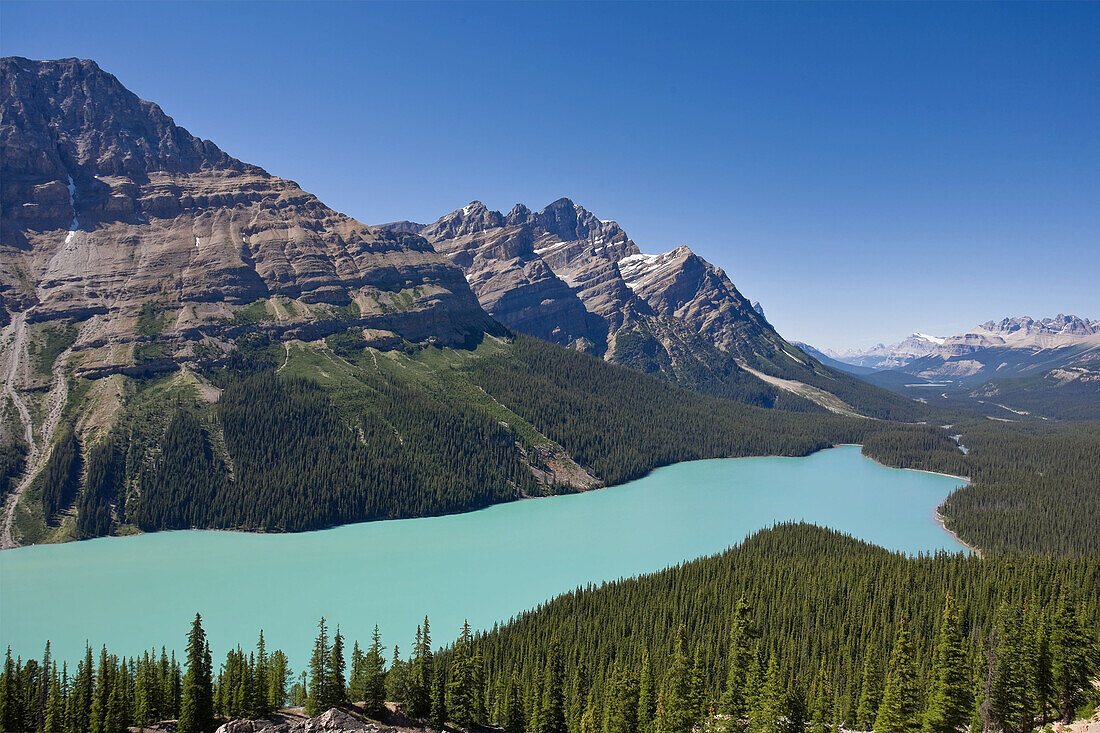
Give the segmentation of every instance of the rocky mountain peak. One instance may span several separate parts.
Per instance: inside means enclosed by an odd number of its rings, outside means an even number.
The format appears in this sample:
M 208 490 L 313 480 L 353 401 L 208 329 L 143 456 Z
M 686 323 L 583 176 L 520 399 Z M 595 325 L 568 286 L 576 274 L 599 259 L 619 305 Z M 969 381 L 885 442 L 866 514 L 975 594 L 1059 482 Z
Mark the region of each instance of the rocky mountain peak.
M 102 70 L 94 61 L 74 58 L 40 62 L 16 57 L 0 59 L 0 74 L 3 80 L 3 131 L 1 140 L 5 149 L 4 166 L 6 175 L 71 176 L 78 182 L 100 176 L 124 176 L 143 183 L 149 171 L 196 172 L 207 167 L 262 174 L 262 169 L 242 163 L 220 150 L 212 141 L 198 139 L 179 126 L 155 103 L 142 100 L 123 86 L 116 77 Z M 30 130 L 47 132 L 51 145 L 47 147 L 26 135 Z
M 481 202 L 475 200 L 465 206 L 450 213 L 423 228 L 420 233 L 430 240 L 437 239 L 447 239 L 471 234 L 494 228 L 502 227 L 505 223 L 504 218 L 499 211 L 491 211 Z
M 400 230 L 377 230 L 334 211 L 293 183 L 235 159 L 177 125 L 155 104 L 141 100 L 91 60 L 42 61 L 5 57 L 0 63 L 0 169 L 0 307 L 25 323 L 60 321 L 80 324 L 72 361 L 81 374 L 169 368 L 192 355 L 194 341 L 213 339 L 218 343 L 202 353 L 222 353 L 243 329 L 236 309 L 256 303 L 251 330 L 311 340 L 354 325 L 416 342 L 462 343 L 498 326 L 480 309 L 460 270 L 405 227 Z M 153 304 L 160 315 L 153 327 L 138 314 Z M 356 323 L 333 317 L 332 307 L 345 307 Z M 279 309 L 269 303 L 272 299 L 297 302 Z

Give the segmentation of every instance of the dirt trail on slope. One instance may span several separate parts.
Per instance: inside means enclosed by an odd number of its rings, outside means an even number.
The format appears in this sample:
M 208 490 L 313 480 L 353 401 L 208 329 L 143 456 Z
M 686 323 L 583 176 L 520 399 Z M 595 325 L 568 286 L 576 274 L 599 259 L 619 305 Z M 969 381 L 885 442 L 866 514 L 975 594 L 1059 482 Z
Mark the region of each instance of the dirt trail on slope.
M 73 347 L 66 348 L 55 360 L 52 370 L 52 385 L 47 397 L 47 413 L 39 432 L 39 440 L 35 440 L 33 420 L 16 387 L 20 365 L 27 362 L 27 349 L 28 329 L 26 321 L 29 310 L 18 315 L 4 332 L 3 341 L 3 372 L 4 376 L 3 393 L 15 406 L 24 427 L 24 438 L 28 448 L 23 476 L 13 492 L 7 498 L 4 508 L 2 529 L 0 533 L 0 549 L 10 549 L 18 546 L 12 532 L 17 504 L 48 455 L 50 445 L 68 397 L 68 384 L 63 371 Z

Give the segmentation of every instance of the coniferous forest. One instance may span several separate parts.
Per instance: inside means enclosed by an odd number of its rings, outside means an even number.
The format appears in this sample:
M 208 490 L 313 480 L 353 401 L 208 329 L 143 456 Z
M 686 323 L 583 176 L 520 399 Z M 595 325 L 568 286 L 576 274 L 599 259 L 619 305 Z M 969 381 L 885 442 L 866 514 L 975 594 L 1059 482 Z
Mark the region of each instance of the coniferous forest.
M 758 407 L 694 392 L 575 351 L 521 336 L 487 354 L 470 356 L 430 346 L 402 362 L 356 344 L 337 343 L 320 364 L 318 353 L 305 348 L 281 373 L 273 343 L 245 339 L 229 364 L 208 371 L 205 378 L 222 392 L 212 405 L 184 390 L 168 391 L 156 380 L 141 382 L 115 427 L 95 442 L 77 438 L 70 426 L 60 432 L 47 464 L 32 486 L 48 523 L 59 524 L 66 514 L 74 515 L 72 538 L 109 535 L 124 525 L 146 531 L 195 527 L 274 531 L 305 531 L 349 522 L 462 512 L 520 498 L 576 490 L 571 485 L 536 479 L 540 451 L 556 445 L 605 485 L 623 483 L 680 460 L 757 455 L 805 455 L 840 443 L 862 443 L 865 454 L 889 466 L 922 469 L 969 477 L 972 483 L 951 496 L 941 509 L 947 526 L 964 541 L 985 551 L 1033 551 L 1075 554 L 1100 552 L 1100 496 L 1100 427 L 1095 423 L 997 423 L 967 414 L 930 410 L 927 420 L 915 424 Z M 343 369 L 339 382 L 317 376 Z M 951 434 L 970 450 L 964 455 Z
M 796 523 L 762 531 L 727 552 L 643 576 L 567 593 L 489 632 L 473 634 L 467 624 L 445 648 L 433 648 L 430 620 L 423 619 L 405 657 L 382 646 L 378 627 L 353 619 L 364 645 L 321 618 L 307 666 L 295 674 L 282 650 L 270 651 L 262 632 L 248 647 L 232 646 L 216 656 L 196 614 L 180 660 L 163 649 L 128 658 L 88 647 L 80 660 L 55 660 L 47 645 L 41 661 L 6 658 L 0 681 L 0 725 L 4 731 L 122 731 L 127 726 L 177 718 L 180 733 L 211 731 L 220 720 L 263 717 L 286 705 L 302 705 L 308 715 L 354 704 L 368 717 L 387 719 L 386 701 L 400 703 L 410 718 L 432 728 L 494 726 L 510 733 L 668 733 L 758 731 L 793 733 L 872 729 L 881 733 L 988 731 L 1026 733 L 1053 721 L 1065 721 L 1100 701 L 1090 681 L 1100 674 L 1100 560 L 1032 555 L 989 558 L 944 553 L 911 558 L 820 528 Z

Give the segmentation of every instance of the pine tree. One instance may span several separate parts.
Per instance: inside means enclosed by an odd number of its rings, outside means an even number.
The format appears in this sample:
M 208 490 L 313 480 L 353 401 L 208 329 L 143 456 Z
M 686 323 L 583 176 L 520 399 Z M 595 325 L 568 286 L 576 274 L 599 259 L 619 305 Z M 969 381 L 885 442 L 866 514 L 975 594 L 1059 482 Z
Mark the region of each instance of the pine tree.
M 326 695 L 328 688 L 328 673 L 330 662 L 331 649 L 329 645 L 326 620 L 322 616 L 318 624 L 318 633 L 315 639 L 314 648 L 309 665 L 310 673 L 305 711 L 308 716 L 315 716 L 325 711 Z
M 749 711 L 749 728 L 755 733 L 780 733 L 783 715 L 786 692 L 782 685 L 778 664 L 774 656 L 769 659 L 762 686 Z
M 524 733 L 526 724 L 524 709 L 524 693 L 517 669 L 514 665 L 508 685 L 506 700 L 504 728 L 506 733 Z
M 323 692 L 321 702 L 323 711 L 333 707 L 341 707 L 346 705 L 345 663 L 343 651 L 343 637 L 338 627 L 334 637 L 322 686 Z
M 589 682 L 586 667 L 583 661 L 578 661 L 574 667 L 572 680 L 570 686 L 568 726 L 571 733 L 579 733 L 581 720 L 588 703 L 589 687 Z
M 287 686 L 291 673 L 289 662 L 284 652 L 277 649 L 271 656 L 268 668 L 268 697 L 272 710 L 278 710 L 285 705 L 287 697 Z
M 379 627 L 375 625 L 372 635 L 372 642 L 365 657 L 365 681 L 363 693 L 364 711 L 367 715 L 373 718 L 379 718 L 385 713 L 385 687 L 386 677 L 385 660 L 383 656 L 383 648 L 381 643 Z
M 256 713 L 257 717 L 266 717 L 275 711 L 275 704 L 272 700 L 269 680 L 270 676 L 270 662 L 267 652 L 262 628 L 256 646 L 254 677 L 253 681 Z
M 469 727 L 479 722 L 478 714 L 479 708 L 478 697 L 480 693 L 480 663 L 472 647 L 472 636 L 468 622 L 464 622 L 461 634 L 456 642 L 452 655 L 452 664 L 448 694 L 447 708 L 451 719 L 460 727 Z
M 411 716 L 419 718 L 427 717 L 430 713 L 431 701 L 431 687 L 434 681 L 433 663 L 429 622 L 426 615 L 422 627 L 418 627 L 414 652 L 413 665 L 409 690 L 408 712 Z
M 557 639 L 552 639 L 548 651 L 544 677 L 542 702 L 539 719 L 540 724 L 539 733 L 567 733 L 565 713 L 564 682 L 564 669 Z
M 438 665 L 435 669 L 432 691 L 431 702 L 431 706 L 430 723 L 432 727 L 442 731 L 448 719 L 448 715 L 446 701 L 446 688 L 443 669 L 442 665 Z
M 883 677 L 879 661 L 879 649 L 877 645 L 872 644 L 866 651 L 863 664 L 861 689 L 856 712 L 856 725 L 859 730 L 869 731 L 873 728 L 879 707 L 881 702 Z
M 208 733 L 214 726 L 212 667 L 209 647 L 201 622 L 201 615 L 196 613 L 191 630 L 188 635 L 187 654 L 187 670 L 182 683 L 182 698 L 177 729 L 178 733 Z
M 718 714 L 727 717 L 730 722 L 729 729 L 739 728 L 748 711 L 748 703 L 746 695 L 747 678 L 751 663 L 750 634 L 748 626 L 750 609 L 746 596 L 742 594 L 737 603 L 732 616 L 727 663 L 727 671 L 725 684 L 719 703 Z
M 1005 605 L 1000 609 L 996 626 L 987 720 L 995 727 L 1007 733 L 1024 733 L 1032 728 L 1032 702 L 1029 694 L 1031 689 L 1024 631 L 1017 610 Z
M 637 713 L 638 709 L 638 686 L 632 674 L 625 668 L 617 666 L 613 673 L 607 697 L 607 716 L 606 733 L 637 733 L 638 729 Z
M 813 733 L 829 733 L 835 719 L 834 700 L 834 693 L 826 664 L 823 657 L 815 682 L 814 696 L 811 714 L 811 729 Z
M 49 677 L 49 687 L 44 724 L 44 733 L 60 733 L 63 729 L 63 716 L 64 715 L 62 685 L 55 666 Z
M 1067 724 L 1072 722 L 1076 708 L 1083 698 L 1083 692 L 1089 688 L 1089 681 L 1097 672 L 1097 667 L 1100 663 L 1094 653 L 1090 656 L 1090 648 L 1095 648 L 1095 642 L 1090 639 L 1085 627 L 1068 597 L 1064 592 L 1052 619 L 1050 647 L 1052 687 L 1056 706 L 1062 722 Z
M 663 702 L 663 714 L 658 717 L 657 733 L 690 733 L 694 725 L 694 712 L 695 702 L 692 681 L 692 670 L 689 659 L 685 651 L 684 634 L 684 627 L 680 626 L 677 632 L 674 650 L 662 689 L 661 698 Z
M 920 724 L 919 715 L 920 699 L 910 640 L 907 619 L 903 616 L 899 621 L 897 634 L 874 727 L 875 733 L 909 733 L 918 730 Z
M 638 702 L 637 725 L 640 733 L 650 733 L 655 713 L 655 688 L 648 650 L 643 648 L 642 659 L 638 685 Z
M 0 681 L 0 727 L 5 731 L 13 731 L 18 730 L 22 716 L 20 711 L 18 681 L 16 677 L 16 667 L 11 655 L 11 648 L 9 644 L 6 654 L 3 672 Z
M 966 726 L 970 719 L 972 708 L 970 667 L 967 661 L 958 608 L 953 598 L 949 594 L 945 602 L 931 676 L 931 687 L 924 719 L 924 729 L 933 733 L 950 733 Z
M 349 690 L 349 700 L 352 702 L 362 701 L 364 697 L 366 680 L 366 659 L 356 639 L 353 645 L 348 686 Z

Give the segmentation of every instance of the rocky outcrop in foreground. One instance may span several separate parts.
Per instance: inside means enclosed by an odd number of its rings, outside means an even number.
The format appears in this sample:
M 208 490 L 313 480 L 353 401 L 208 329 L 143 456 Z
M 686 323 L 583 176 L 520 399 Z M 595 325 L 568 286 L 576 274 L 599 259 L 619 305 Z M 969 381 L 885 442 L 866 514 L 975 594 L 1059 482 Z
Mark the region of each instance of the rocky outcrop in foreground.
M 397 733 L 397 728 L 383 726 L 344 710 L 333 708 L 317 716 L 311 718 L 288 711 L 281 712 L 269 720 L 237 720 L 229 722 L 219 727 L 215 733 Z

